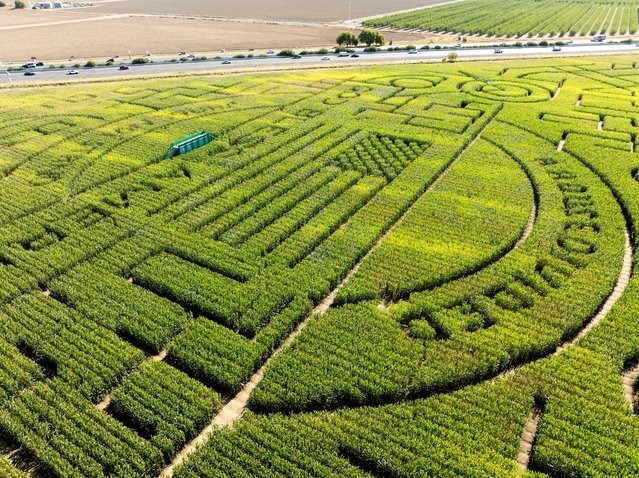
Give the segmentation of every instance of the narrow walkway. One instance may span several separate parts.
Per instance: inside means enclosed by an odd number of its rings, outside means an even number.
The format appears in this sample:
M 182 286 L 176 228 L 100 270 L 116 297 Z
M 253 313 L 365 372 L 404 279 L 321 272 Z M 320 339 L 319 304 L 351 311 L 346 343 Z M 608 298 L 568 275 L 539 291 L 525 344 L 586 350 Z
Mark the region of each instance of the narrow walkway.
M 563 151 L 564 143 L 565 145 L 565 141 L 563 138 L 559 143 L 557 149 L 559 152 Z
M 45 478 L 50 476 L 44 469 L 41 463 L 34 459 L 31 454 L 26 451 L 21 445 L 8 451 L 5 450 L 5 444 L 0 441 L 0 454 L 6 459 L 18 470 L 30 478 Z
M 551 100 L 555 100 L 559 95 L 562 89 L 562 88 L 564 81 L 562 80 L 559 84 L 552 97 L 551 96 Z
M 623 263 L 621 271 L 616 284 L 612 292 L 594 318 L 589 321 L 572 340 L 566 342 L 556 349 L 555 353 L 559 353 L 571 346 L 575 344 L 606 317 L 614 305 L 622 295 L 628 285 L 632 271 L 633 253 L 628 229 L 626 228 L 624 232 L 625 238 Z
M 156 355 L 148 358 L 147 360 L 143 361 L 143 363 L 149 363 L 159 361 L 164 361 L 168 352 L 166 348 Z M 105 411 L 111 403 L 112 398 L 111 394 L 107 394 L 101 402 L 96 405 L 97 410 Z
M 542 410 L 535 406 L 528 417 L 524 427 L 524 429 L 521 440 L 520 449 L 517 459 L 519 467 L 519 474 L 521 475 L 527 470 L 531 455 L 534 441 L 536 436 L 537 430 L 542 414 Z
M 635 392 L 635 385 L 639 376 L 639 364 L 633 368 L 623 373 L 622 378 L 622 384 L 624 391 L 624 395 L 628 404 L 634 412 L 635 404 L 635 400 L 634 396 Z
M 511 251 L 519 248 L 528 238 L 532 232 L 537 218 L 537 205 L 536 201 L 533 201 L 533 205 L 531 211 L 527 224 L 522 234 L 517 241 L 513 247 Z
M 302 321 L 298 326 L 273 353 L 237 395 L 227 403 L 206 428 L 183 449 L 177 454 L 173 460 L 160 474 L 160 478 L 169 478 L 173 476 L 175 468 L 181 464 L 200 446 L 206 443 L 216 428 L 227 427 L 232 427 L 235 420 L 239 419 L 244 413 L 251 395 L 263 378 L 266 369 L 274 357 L 289 347 L 295 339 L 307 326 L 313 317 L 324 314 L 329 310 L 342 287 L 346 284 L 361 267 L 363 263 L 383 242 L 403 220 L 420 198 L 434 187 L 440 180 L 457 162 L 462 155 L 475 144 L 485 130 L 494 120 L 495 114 L 478 133 L 475 137 L 444 169 L 419 197 L 412 203 L 389 229 L 374 243 L 368 251 L 337 286 L 320 303 L 307 318 Z

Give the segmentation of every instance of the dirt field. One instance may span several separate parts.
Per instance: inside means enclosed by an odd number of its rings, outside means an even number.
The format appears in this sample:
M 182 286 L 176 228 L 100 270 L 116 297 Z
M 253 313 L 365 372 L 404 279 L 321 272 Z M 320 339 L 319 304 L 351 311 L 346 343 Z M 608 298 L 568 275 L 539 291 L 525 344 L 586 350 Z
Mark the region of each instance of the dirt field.
M 5 63 L 22 62 L 32 57 L 44 60 L 68 60 L 72 57 L 105 59 L 115 54 L 125 58 L 130 50 L 132 56 L 139 56 L 148 51 L 156 55 L 165 54 L 176 55 L 181 51 L 209 54 L 223 49 L 230 50 L 304 48 L 332 46 L 336 37 L 345 28 L 336 26 L 302 26 L 207 20 L 192 20 L 172 18 L 124 17 L 26 28 L 4 29 L 0 25 L 0 59 Z M 422 36 L 403 33 L 388 33 L 386 38 L 395 42 L 419 42 Z
M 271 20 L 319 22 L 330 22 L 348 19 L 349 9 L 349 0 L 324 0 L 320 2 L 308 0 L 214 0 L 115 0 L 117 1 L 97 2 L 97 6 L 91 9 L 103 13 L 149 13 L 178 14 Z M 447 0 L 351 0 L 351 18 L 356 18 L 387 13 L 439 3 L 443 3 Z
M 81 18 L 87 18 L 106 15 L 103 13 L 98 13 L 93 10 L 86 9 L 51 11 L 27 10 L 15 10 L 7 8 L 0 8 L 0 28 L 7 27 L 12 27 L 20 25 L 30 25 L 63 21 L 75 20 Z

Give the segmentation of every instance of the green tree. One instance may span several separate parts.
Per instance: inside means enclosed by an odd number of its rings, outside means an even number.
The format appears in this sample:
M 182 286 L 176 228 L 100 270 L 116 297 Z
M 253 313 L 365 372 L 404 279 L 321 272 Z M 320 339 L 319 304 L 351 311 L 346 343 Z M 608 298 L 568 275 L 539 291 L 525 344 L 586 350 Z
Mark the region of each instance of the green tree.
M 16 0 L 15 3 L 15 9 L 24 9 L 26 6 L 24 2 L 20 0 Z
M 336 43 L 341 46 L 350 46 L 348 45 L 356 46 L 359 42 L 358 38 L 354 33 L 350 32 L 342 32 L 337 36 Z
M 381 33 L 371 30 L 363 29 L 359 36 L 359 42 L 366 44 L 367 46 L 376 45 L 382 45 L 385 43 L 385 39 Z
M 450 52 L 447 57 L 448 61 L 451 62 L 455 62 L 458 58 L 458 54 L 455 52 Z

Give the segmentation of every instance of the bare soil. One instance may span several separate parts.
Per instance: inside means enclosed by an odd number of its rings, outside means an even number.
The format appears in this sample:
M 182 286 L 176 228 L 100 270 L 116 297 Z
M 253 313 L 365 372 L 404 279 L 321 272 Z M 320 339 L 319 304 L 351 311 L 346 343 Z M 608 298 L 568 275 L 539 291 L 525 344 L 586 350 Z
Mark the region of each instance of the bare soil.
M 116 17 L 105 20 L 103 13 L 98 20 L 79 16 L 86 21 L 79 22 L 74 18 L 74 23 L 59 23 L 43 26 L 29 17 L 29 23 L 40 25 L 27 28 L 0 28 L 1 60 L 5 63 L 23 62 L 32 57 L 44 60 L 62 60 L 96 58 L 103 60 L 116 54 L 123 58 L 139 56 L 148 51 L 155 55 L 176 55 L 181 51 L 198 54 L 210 54 L 222 49 L 243 51 L 253 48 L 257 50 L 292 48 L 301 49 L 333 46 L 337 36 L 345 27 L 321 25 L 311 26 L 208 20 L 192 20 L 181 18 L 147 17 Z M 386 39 L 396 42 L 423 42 L 424 35 L 399 32 L 386 34 Z M 56 22 L 57 14 L 52 16 L 52 21 Z M 0 25 L 6 19 L 0 16 Z
M 97 2 L 93 10 L 103 13 L 150 13 L 192 15 L 288 21 L 323 22 L 331 22 L 349 19 L 349 0 L 325 0 L 318 2 L 307 0 L 232 0 L 118 0 L 120 1 Z M 351 19 L 387 13 L 445 2 L 447 0 L 351 0 Z
M 46 23 L 53 23 L 62 21 L 75 20 L 81 18 L 88 18 L 102 16 L 106 15 L 103 13 L 99 13 L 91 9 L 71 9 L 44 11 L 40 10 L 16 10 L 5 7 L 0 9 L 0 27 L 8 27 L 20 25 L 34 25 Z

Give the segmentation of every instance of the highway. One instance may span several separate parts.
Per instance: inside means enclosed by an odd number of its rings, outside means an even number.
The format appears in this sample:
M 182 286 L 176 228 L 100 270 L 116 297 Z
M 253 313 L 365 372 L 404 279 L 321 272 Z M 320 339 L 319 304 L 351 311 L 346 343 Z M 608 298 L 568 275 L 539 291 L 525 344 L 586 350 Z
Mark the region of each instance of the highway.
M 349 66 L 360 64 L 376 64 L 390 62 L 408 62 L 442 60 L 453 50 L 459 55 L 459 59 L 501 58 L 516 57 L 550 57 L 573 56 L 592 54 L 602 54 L 639 53 L 639 48 L 634 44 L 592 43 L 578 43 L 562 47 L 560 52 L 553 52 L 551 47 L 501 47 L 502 53 L 496 54 L 493 47 L 467 47 L 436 50 L 419 50 L 412 54 L 407 51 L 366 53 L 358 52 L 359 58 L 340 57 L 333 53 L 325 55 L 305 55 L 298 59 L 287 57 L 270 56 L 266 58 L 256 58 L 236 59 L 228 55 L 219 60 L 177 62 L 159 61 L 143 65 L 131 65 L 128 61 L 129 70 L 119 70 L 120 62 L 114 66 L 89 68 L 77 68 L 78 75 L 70 76 L 67 69 L 36 68 L 29 70 L 34 72 L 36 76 L 25 76 L 23 71 L 7 71 L 0 67 L 0 83 L 43 82 L 65 81 L 73 78 L 86 80 L 119 77 L 136 77 L 148 75 L 169 75 L 183 73 L 212 72 L 269 69 L 287 69 L 294 68 Z M 224 59 L 231 63 L 223 64 Z

